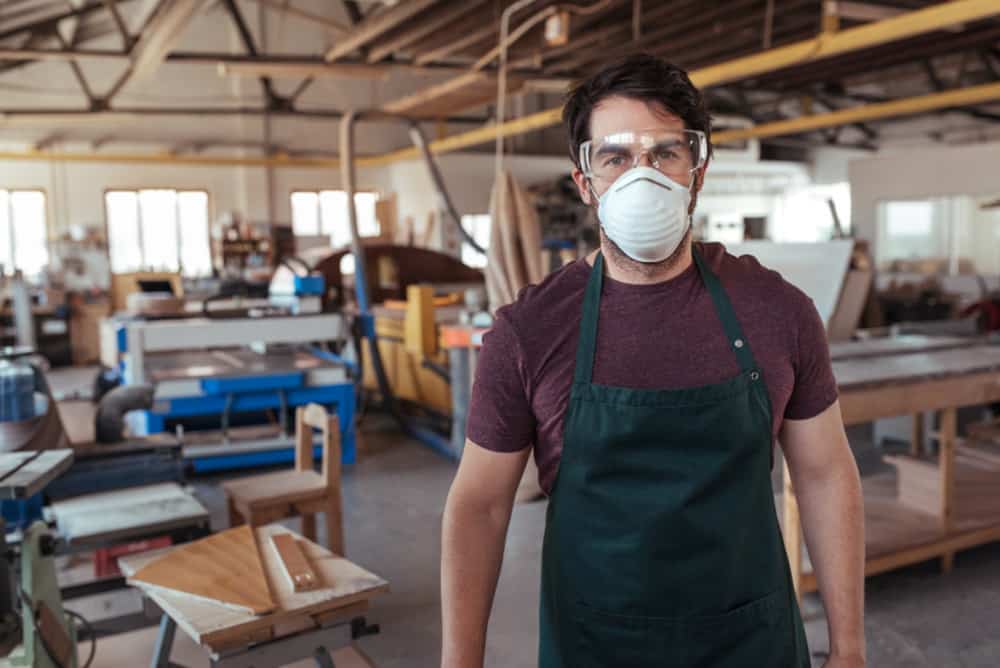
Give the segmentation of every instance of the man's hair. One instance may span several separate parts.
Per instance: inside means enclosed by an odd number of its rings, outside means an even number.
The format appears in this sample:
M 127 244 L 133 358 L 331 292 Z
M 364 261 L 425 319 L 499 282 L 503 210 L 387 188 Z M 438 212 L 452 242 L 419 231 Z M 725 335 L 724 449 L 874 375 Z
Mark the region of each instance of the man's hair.
M 598 72 L 574 86 L 567 96 L 563 112 L 563 121 L 568 133 L 570 155 L 575 165 L 579 167 L 579 146 L 590 138 L 590 120 L 594 108 L 606 98 L 617 96 L 658 103 L 681 119 L 687 129 L 700 130 L 706 134 L 711 156 L 711 137 L 710 116 L 701 92 L 693 85 L 686 71 L 661 58 L 649 54 L 639 53 L 621 58 L 605 66 Z

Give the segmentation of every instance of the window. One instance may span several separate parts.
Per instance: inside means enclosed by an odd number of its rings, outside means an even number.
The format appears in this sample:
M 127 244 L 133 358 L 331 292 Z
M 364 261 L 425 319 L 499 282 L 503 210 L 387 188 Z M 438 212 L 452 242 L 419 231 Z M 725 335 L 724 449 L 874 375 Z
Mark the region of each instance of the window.
M 46 212 L 45 193 L 37 190 L 0 190 L 0 263 L 3 273 L 11 275 L 18 269 L 27 277 L 37 277 L 48 263 Z
M 169 189 L 149 189 L 136 191 L 124 190 L 107 191 L 105 195 L 110 263 L 113 274 L 141 271 L 157 271 L 180 272 L 186 277 L 210 276 L 212 271 L 208 218 L 208 193 L 204 191 L 180 191 Z
M 489 249 L 491 219 L 489 214 L 475 214 L 473 215 L 463 215 L 461 221 L 462 226 L 482 249 Z M 487 256 L 477 251 L 467 242 L 462 240 L 461 259 L 465 265 L 475 268 L 484 268 L 487 263 Z
M 351 238 L 348 218 L 346 193 L 344 191 L 324 190 L 319 192 L 313 191 L 296 191 L 291 194 L 292 225 L 295 236 L 329 235 L 332 247 L 347 246 Z M 377 193 L 369 192 L 356 192 L 355 201 L 358 219 L 358 230 L 361 237 L 378 237 L 381 233 L 381 228 L 376 216 Z
M 926 260 L 937 260 L 945 263 L 953 253 L 954 231 L 946 200 L 938 199 L 881 202 L 879 206 L 879 235 L 877 247 L 877 260 L 880 266 L 887 268 L 898 261 L 904 262 Z

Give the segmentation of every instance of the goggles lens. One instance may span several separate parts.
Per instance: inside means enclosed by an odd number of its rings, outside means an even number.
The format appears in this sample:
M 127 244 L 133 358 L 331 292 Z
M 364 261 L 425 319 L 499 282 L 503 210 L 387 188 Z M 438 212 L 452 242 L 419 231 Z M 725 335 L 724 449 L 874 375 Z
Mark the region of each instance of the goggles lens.
M 686 182 L 691 172 L 704 165 L 707 154 L 707 141 L 704 133 L 696 130 L 666 131 L 622 132 L 587 141 L 580 145 L 580 162 L 586 177 L 614 181 L 625 172 L 639 165 L 645 155 L 649 164 L 674 180 Z

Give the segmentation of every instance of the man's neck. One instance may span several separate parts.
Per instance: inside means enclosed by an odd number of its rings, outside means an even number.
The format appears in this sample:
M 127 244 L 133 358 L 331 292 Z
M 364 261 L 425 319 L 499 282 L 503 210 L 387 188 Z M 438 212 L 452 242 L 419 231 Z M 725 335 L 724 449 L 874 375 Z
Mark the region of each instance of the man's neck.
M 686 236 L 678 250 L 664 261 L 657 263 L 640 263 L 628 257 L 619 249 L 610 244 L 602 233 L 601 250 L 605 259 L 606 275 L 616 281 L 629 284 L 645 285 L 666 282 L 678 276 L 690 267 L 693 262 L 690 234 Z M 597 250 L 587 257 L 588 264 L 593 265 Z

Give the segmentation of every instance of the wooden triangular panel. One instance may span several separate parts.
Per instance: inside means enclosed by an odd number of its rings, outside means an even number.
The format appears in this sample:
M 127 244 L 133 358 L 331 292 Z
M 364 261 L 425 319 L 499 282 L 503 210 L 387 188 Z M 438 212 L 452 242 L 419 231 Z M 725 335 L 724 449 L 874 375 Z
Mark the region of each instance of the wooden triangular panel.
M 249 526 L 240 526 L 178 547 L 136 572 L 129 580 L 161 588 L 172 590 L 258 615 L 274 610 L 275 604 L 271 596 L 253 531 Z

